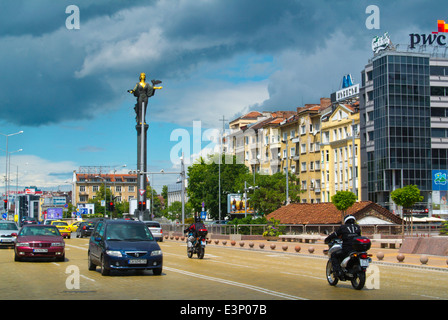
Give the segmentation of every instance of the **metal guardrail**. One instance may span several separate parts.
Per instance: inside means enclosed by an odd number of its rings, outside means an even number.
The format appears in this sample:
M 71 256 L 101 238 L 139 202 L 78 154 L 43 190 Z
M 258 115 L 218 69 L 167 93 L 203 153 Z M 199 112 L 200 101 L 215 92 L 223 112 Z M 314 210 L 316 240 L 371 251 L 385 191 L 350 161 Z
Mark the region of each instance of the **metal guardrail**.
M 262 235 L 268 225 L 266 224 L 250 224 L 230 225 L 232 224 L 222 225 L 215 224 L 211 225 L 206 225 L 208 232 L 213 234 L 230 235 L 236 234 L 251 235 Z M 304 225 L 290 224 L 281 224 L 279 227 L 282 234 L 288 234 L 292 235 L 297 234 L 329 234 L 335 231 L 340 225 L 338 224 L 325 225 L 311 224 Z M 360 225 L 363 234 L 401 235 L 404 231 L 405 234 L 411 231 L 410 226 L 405 226 L 394 224 L 388 225 Z M 438 235 L 442 227 L 440 224 L 414 224 L 412 232 L 415 234 Z M 190 225 L 180 224 L 161 224 L 164 232 L 182 233 Z

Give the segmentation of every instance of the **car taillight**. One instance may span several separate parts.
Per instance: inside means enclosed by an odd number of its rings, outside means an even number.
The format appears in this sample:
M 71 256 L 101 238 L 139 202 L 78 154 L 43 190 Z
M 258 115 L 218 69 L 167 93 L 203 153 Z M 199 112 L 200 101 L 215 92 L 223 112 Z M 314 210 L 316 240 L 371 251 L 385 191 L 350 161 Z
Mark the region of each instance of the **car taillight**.
M 83 230 L 86 230 L 86 226 L 83 226 Z

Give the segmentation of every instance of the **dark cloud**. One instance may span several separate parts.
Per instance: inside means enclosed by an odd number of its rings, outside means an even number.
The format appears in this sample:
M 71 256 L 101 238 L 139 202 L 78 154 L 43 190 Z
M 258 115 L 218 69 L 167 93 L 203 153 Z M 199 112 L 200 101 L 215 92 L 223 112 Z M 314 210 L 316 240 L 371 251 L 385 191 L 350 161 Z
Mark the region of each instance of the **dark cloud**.
M 443 19 L 436 8 L 444 5 L 442 1 L 393 1 L 300 1 L 296 0 L 182 1 L 140 1 L 80 0 L 75 2 L 81 12 L 81 30 L 69 30 L 65 29 L 65 8 L 73 1 L 36 0 L 1 1 L 0 8 L 0 102 L 0 111 L 4 120 L 19 125 L 37 126 L 77 119 L 87 119 L 116 108 L 124 101 L 134 101 L 124 92 L 135 84 L 139 71 L 150 72 L 149 78 L 162 78 L 164 83 L 183 82 L 193 90 L 199 90 L 191 80 L 197 80 L 197 72 L 214 63 L 227 60 L 239 55 L 255 54 L 272 56 L 277 70 L 269 76 L 269 98 L 260 107 L 284 107 L 315 101 L 322 95 L 328 95 L 345 71 L 358 75 L 364 62 L 369 58 L 369 43 L 372 35 L 399 30 L 403 33 L 408 25 L 430 31 L 435 28 L 437 19 Z M 366 6 L 377 3 L 381 10 L 381 30 L 366 30 Z

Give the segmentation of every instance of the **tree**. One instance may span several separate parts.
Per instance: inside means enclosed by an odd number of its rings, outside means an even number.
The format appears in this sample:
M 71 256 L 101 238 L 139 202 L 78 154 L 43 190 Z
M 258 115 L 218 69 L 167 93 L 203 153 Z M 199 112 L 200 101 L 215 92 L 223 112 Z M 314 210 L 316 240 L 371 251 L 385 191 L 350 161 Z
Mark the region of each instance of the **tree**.
M 403 206 L 403 215 L 406 216 L 406 224 L 408 224 L 410 219 L 411 219 L 410 214 L 404 212 L 410 210 L 415 203 L 422 201 L 424 197 L 420 195 L 420 191 L 416 185 L 407 185 L 407 186 L 395 190 L 391 192 L 391 198 L 394 203 L 399 206 Z M 411 221 L 411 235 L 412 233 L 412 219 Z
M 249 206 L 260 214 L 268 214 L 274 211 L 286 203 L 286 175 L 280 172 L 278 172 L 272 175 L 262 175 L 256 174 L 255 179 L 258 189 L 249 192 L 247 196 L 249 199 Z M 291 202 L 300 202 L 300 188 L 297 184 L 297 179 L 295 175 L 289 174 L 289 190 L 288 192 Z M 244 183 L 245 181 L 253 183 L 253 174 L 249 173 L 239 177 L 237 183 L 237 189 L 243 192 L 244 188 Z
M 164 214 L 167 219 L 172 220 L 181 219 L 182 213 L 182 203 L 179 201 L 173 201 L 170 206 L 166 209 Z M 186 203 L 185 206 L 185 214 L 187 219 L 190 216 L 192 212 L 192 208 L 190 203 Z
M 167 185 L 163 185 L 161 195 L 163 198 L 166 205 L 168 202 L 168 187 Z
M 396 204 L 403 207 L 405 209 L 409 209 L 417 202 L 419 202 L 423 200 L 423 196 L 420 196 L 420 191 L 416 185 L 408 185 L 404 187 L 394 190 L 391 194 L 391 198 L 394 202 Z
M 162 210 L 162 204 L 159 198 L 155 189 L 152 189 L 150 185 L 148 184 L 146 188 L 146 195 L 147 201 L 149 204 L 152 200 L 153 202 L 151 206 L 149 206 L 149 208 L 150 212 L 154 214 L 154 217 L 161 217 L 163 213 Z
M 106 206 L 101 206 L 101 200 L 105 200 L 106 203 L 112 199 L 112 193 L 109 187 L 105 189 L 105 185 L 103 183 L 99 188 L 94 199 L 90 199 L 89 198 L 88 203 L 94 203 L 95 215 L 101 216 L 105 217 Z M 106 195 L 106 199 L 105 198 L 105 193 Z M 107 213 L 110 214 L 110 212 Z
M 356 201 L 356 195 L 353 193 L 349 191 L 337 191 L 336 194 L 331 197 L 331 202 L 335 205 L 337 209 L 341 211 L 341 221 L 342 221 L 345 215 L 347 209 L 351 207 Z
M 207 161 L 212 159 L 216 159 L 216 156 L 209 156 L 208 160 L 201 157 L 192 165 L 188 169 L 188 173 L 189 181 L 187 191 L 189 202 L 192 206 L 195 212 L 200 212 L 202 209 L 202 203 L 205 202 L 205 207 L 209 214 L 214 219 L 218 219 L 219 215 L 219 208 L 221 205 L 221 212 L 225 216 L 227 208 L 226 206 L 227 202 L 226 193 L 234 193 L 238 190 L 235 187 L 235 182 L 239 176 L 248 172 L 248 168 L 243 164 L 237 164 L 235 155 L 231 164 L 222 154 L 222 160 L 220 168 L 221 172 L 221 201 L 219 204 L 219 166 L 217 161 Z

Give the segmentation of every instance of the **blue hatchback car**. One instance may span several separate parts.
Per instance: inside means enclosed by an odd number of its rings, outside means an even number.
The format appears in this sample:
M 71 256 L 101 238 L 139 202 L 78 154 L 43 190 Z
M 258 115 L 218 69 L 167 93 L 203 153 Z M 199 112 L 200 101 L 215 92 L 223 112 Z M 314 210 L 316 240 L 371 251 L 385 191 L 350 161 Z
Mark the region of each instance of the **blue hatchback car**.
M 162 274 L 163 260 L 163 256 L 160 247 L 154 238 L 151 232 L 145 224 L 141 221 L 123 220 L 100 220 L 97 223 L 89 241 L 88 260 L 88 270 L 96 270 L 96 266 L 100 266 L 102 275 L 109 275 L 111 270 L 140 270 L 151 269 L 156 276 Z

